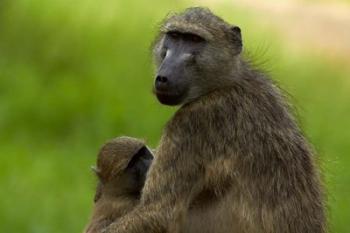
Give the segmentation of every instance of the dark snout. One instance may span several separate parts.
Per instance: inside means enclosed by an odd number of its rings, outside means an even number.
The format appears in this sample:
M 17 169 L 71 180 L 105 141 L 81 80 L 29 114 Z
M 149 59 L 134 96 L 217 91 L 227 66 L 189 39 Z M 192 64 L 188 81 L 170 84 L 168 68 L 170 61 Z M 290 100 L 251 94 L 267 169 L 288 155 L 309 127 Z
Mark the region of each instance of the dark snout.
M 171 56 L 169 55 L 164 58 L 164 59 L 157 72 L 155 80 L 155 90 L 159 93 L 171 93 L 175 94 L 176 90 L 176 86 L 182 72 L 182 65 L 175 56 Z
M 186 62 L 175 56 L 167 56 L 159 68 L 155 78 L 154 88 L 154 92 L 159 100 L 162 104 L 171 105 L 176 105 L 182 102 L 183 98 L 186 93 L 185 74 L 184 70 Z
M 155 82 L 155 89 L 159 92 L 165 92 L 169 91 L 170 87 L 170 83 L 168 79 L 169 76 L 160 74 L 159 73 L 156 77 Z

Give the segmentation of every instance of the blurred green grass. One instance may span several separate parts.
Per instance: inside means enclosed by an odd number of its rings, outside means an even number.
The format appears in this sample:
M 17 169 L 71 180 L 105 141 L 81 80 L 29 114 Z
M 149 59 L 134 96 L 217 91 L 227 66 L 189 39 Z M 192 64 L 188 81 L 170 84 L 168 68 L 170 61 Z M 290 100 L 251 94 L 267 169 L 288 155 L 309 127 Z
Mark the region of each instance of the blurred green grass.
M 152 79 L 152 64 L 149 47 L 159 22 L 167 12 L 182 9 L 190 4 L 185 1 L 125 1 L 105 1 L 79 0 L 74 2 L 66 0 L 1 0 L 0 5 L 0 179 L 1 186 L 0 199 L 0 232 L 78 232 L 82 230 L 89 216 L 94 188 L 94 179 L 88 167 L 95 162 L 96 152 L 105 140 L 120 135 L 127 135 L 146 138 L 150 145 L 155 146 L 161 134 L 162 127 L 175 109 L 159 105 L 151 93 Z M 262 66 L 269 69 L 271 74 L 291 96 L 291 100 L 298 111 L 298 117 L 302 126 L 321 158 L 329 194 L 330 222 L 333 232 L 343 233 L 350 232 L 347 222 L 350 217 L 350 174 L 349 170 L 350 134 L 349 128 L 350 107 L 350 70 L 346 62 L 314 54 L 310 51 L 291 51 L 272 29 L 256 27 L 259 22 L 248 12 L 221 5 L 213 9 L 228 20 L 241 26 L 247 48 L 257 60 L 268 59 Z M 268 46 L 267 54 L 261 54 L 258 50 Z

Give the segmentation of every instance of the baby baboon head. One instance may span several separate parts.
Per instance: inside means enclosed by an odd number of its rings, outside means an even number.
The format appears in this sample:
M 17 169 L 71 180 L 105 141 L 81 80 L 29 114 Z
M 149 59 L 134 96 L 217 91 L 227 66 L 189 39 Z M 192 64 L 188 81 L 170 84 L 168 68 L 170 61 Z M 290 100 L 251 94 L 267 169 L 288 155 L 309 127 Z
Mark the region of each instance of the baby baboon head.
M 107 226 L 117 218 L 122 216 L 131 210 L 139 201 L 141 191 L 145 182 L 145 177 L 153 159 L 152 153 L 148 150 L 143 141 L 134 138 L 126 137 L 118 137 L 106 143 L 99 152 L 97 160 L 97 166 L 93 168 L 98 178 L 98 183 L 94 200 L 95 204 L 90 222 L 84 232 L 96 232 Z
M 102 195 L 107 197 L 123 196 L 138 196 L 144 184 L 146 175 L 149 167 L 151 164 L 153 157 L 152 153 L 148 150 L 143 141 L 129 137 L 118 137 L 106 143 L 102 148 L 99 153 L 96 166 L 95 171 L 99 180 L 95 198 L 96 203 Z

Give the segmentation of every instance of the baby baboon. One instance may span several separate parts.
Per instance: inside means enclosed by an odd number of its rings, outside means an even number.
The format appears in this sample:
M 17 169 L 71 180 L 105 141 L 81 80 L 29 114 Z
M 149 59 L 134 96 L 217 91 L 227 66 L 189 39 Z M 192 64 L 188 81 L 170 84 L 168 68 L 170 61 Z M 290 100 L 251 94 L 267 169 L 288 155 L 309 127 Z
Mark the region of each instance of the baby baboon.
M 154 51 L 157 68 L 154 91 L 159 101 L 165 105 L 182 105 L 166 126 L 143 189 L 140 202 L 133 210 L 110 225 L 104 231 L 111 233 L 159 233 L 168 230 L 195 232 L 286 233 L 322 233 L 326 231 L 326 223 L 322 189 L 318 171 L 312 151 L 290 112 L 289 108 L 279 90 L 266 75 L 252 67 L 241 55 L 242 43 L 240 27 L 230 25 L 207 9 L 199 8 L 190 8 L 181 13 L 170 16 L 164 21 L 154 45 Z
M 94 200 L 95 204 L 91 220 L 84 232 L 97 232 L 101 230 L 117 219 L 129 212 L 139 201 L 140 197 L 140 193 L 144 184 L 146 174 L 153 158 L 151 153 L 144 144 L 144 142 L 135 138 L 125 137 L 118 137 L 106 143 L 99 152 L 97 161 L 97 165 L 94 169 L 99 180 Z

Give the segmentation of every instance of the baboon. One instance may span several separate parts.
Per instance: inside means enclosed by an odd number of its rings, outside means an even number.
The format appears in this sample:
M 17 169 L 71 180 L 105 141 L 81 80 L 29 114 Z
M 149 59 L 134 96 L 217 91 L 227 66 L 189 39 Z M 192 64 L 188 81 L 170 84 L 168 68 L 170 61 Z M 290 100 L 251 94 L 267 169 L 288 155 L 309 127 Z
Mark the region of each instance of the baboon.
M 93 169 L 98 177 L 98 183 L 94 200 L 95 204 L 90 222 L 86 228 L 85 232 L 96 232 L 103 229 L 115 220 L 133 209 L 140 199 L 140 193 L 144 184 L 146 174 L 153 158 L 153 156 L 141 140 L 129 137 L 118 137 L 108 142 L 103 146 L 98 155 L 96 168 Z
M 206 8 L 189 8 L 183 12 L 171 15 L 164 20 L 154 44 L 154 53 L 157 70 L 154 88 L 154 92 L 160 102 L 166 105 L 180 105 L 178 110 L 166 125 L 152 164 L 148 173 L 139 204 L 131 211 L 108 226 L 103 232 L 116 233 L 129 233 L 177 231 L 199 232 L 282 233 L 326 233 L 326 222 L 323 190 L 314 156 L 310 147 L 291 113 L 290 108 L 277 86 L 262 72 L 255 68 L 241 55 L 242 47 L 241 31 L 239 27 L 229 24 Z M 191 230 L 191 222 L 201 223 Z

